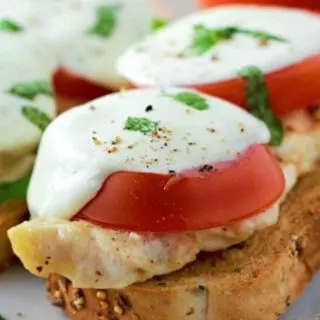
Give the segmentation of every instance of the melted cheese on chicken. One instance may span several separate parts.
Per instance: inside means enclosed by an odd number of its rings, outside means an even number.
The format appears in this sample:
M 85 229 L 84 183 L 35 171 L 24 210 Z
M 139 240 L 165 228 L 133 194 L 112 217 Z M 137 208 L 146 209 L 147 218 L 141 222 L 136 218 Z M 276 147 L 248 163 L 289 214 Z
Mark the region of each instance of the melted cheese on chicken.
M 194 261 L 199 251 L 214 251 L 227 248 L 248 239 L 253 233 L 276 223 L 279 215 L 279 202 L 272 207 L 272 208 L 261 214 L 252 218 L 225 226 L 202 231 L 181 233 L 167 233 L 163 234 L 127 232 L 104 229 L 84 221 L 71 222 L 64 220 L 39 218 L 22 224 L 9 232 L 9 236 L 12 242 L 14 251 L 23 262 L 24 266 L 37 276 L 46 277 L 51 273 L 57 273 L 71 279 L 74 286 L 85 288 L 122 288 L 136 282 L 142 282 L 154 276 L 168 273 L 180 269 L 188 263 Z M 290 189 L 295 178 L 295 172 L 289 169 L 286 173 L 287 189 Z

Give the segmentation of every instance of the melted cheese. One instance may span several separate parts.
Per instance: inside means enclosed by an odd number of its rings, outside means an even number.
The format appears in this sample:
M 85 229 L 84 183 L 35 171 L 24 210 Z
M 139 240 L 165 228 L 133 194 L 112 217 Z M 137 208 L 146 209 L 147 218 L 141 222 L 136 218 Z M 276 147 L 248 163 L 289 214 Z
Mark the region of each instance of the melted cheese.
M 8 32 L 0 29 L 0 133 L 0 183 L 15 181 L 23 177 L 32 167 L 34 160 L 34 152 L 40 140 L 41 132 L 21 114 L 22 106 L 33 106 L 44 112 L 50 117 L 55 117 L 55 108 L 53 99 L 43 95 L 39 95 L 32 101 L 12 95 L 7 92 L 12 85 L 25 81 L 44 80 L 50 81 L 51 76 L 59 65 L 74 73 L 95 82 L 101 83 L 111 87 L 118 88 L 127 82 L 115 72 L 115 60 L 123 50 L 149 32 L 154 11 L 146 0 L 30 0 L 0 1 L 0 19 L 8 19 L 22 27 L 22 32 Z M 95 24 L 98 8 L 102 5 L 117 7 L 115 28 L 109 37 L 100 37 L 96 35 L 89 35 L 88 30 Z
M 156 13 L 150 3 L 145 0 L 41 0 L 12 0 L 12 1 L 0 4 L 0 16 L 13 19 L 24 27 L 30 33 L 38 35 L 49 42 L 48 50 L 55 52 L 59 60 L 59 65 L 71 72 L 92 81 L 117 89 L 128 83 L 115 71 L 115 61 L 124 50 L 150 32 L 151 22 Z M 109 36 L 104 36 L 93 35 L 88 32 L 93 26 L 97 20 L 97 11 L 100 6 L 115 7 L 115 22 L 114 29 Z
M 298 62 L 313 55 L 320 53 L 320 16 L 306 11 L 275 7 L 242 6 L 238 5 L 215 8 L 195 13 L 171 24 L 162 30 L 148 37 L 127 50 L 118 62 L 118 69 L 120 73 L 132 82 L 140 86 L 163 85 L 185 85 L 217 82 L 235 78 L 240 69 L 250 65 L 254 65 L 260 68 L 265 74 Z M 194 35 L 194 27 L 197 23 L 209 28 L 220 28 L 234 26 L 250 30 L 266 32 L 276 36 L 284 38 L 288 42 L 270 41 L 265 45 L 259 45 L 259 40 L 245 34 L 238 34 L 226 41 L 222 41 L 203 54 L 195 57 L 184 57 L 180 54 L 192 43 Z
M 38 38 L 30 36 L 24 33 L 10 34 L 0 32 L 0 40 L 1 44 L 0 55 L 0 145 L 0 183 L 14 181 L 23 177 L 31 168 L 33 164 L 35 150 L 40 140 L 41 132 L 37 127 L 23 116 L 22 111 L 22 106 L 32 106 L 46 113 L 49 117 L 53 118 L 55 114 L 55 105 L 53 97 L 39 95 L 33 100 L 28 100 L 9 93 L 8 90 L 15 84 L 27 81 L 42 80 L 50 81 L 50 75 L 56 64 L 56 60 L 50 51 L 45 48 Z
M 165 90 L 157 89 L 133 90 L 107 96 L 66 112 L 53 122 L 44 134 L 28 193 L 28 202 L 30 211 L 33 217 L 70 219 L 91 199 L 95 196 L 108 176 L 117 171 L 127 171 L 167 173 L 171 170 L 178 172 L 211 163 L 235 159 L 237 154 L 253 144 L 263 144 L 269 141 L 269 132 L 264 123 L 245 111 L 225 101 L 196 92 L 188 91 L 203 98 L 208 105 L 208 109 L 199 111 L 173 99 L 170 95 L 186 91 L 182 89 L 171 88 Z M 128 117 L 141 117 L 158 123 L 158 135 L 126 130 L 125 125 Z M 152 111 L 147 111 L 147 106 L 152 106 Z

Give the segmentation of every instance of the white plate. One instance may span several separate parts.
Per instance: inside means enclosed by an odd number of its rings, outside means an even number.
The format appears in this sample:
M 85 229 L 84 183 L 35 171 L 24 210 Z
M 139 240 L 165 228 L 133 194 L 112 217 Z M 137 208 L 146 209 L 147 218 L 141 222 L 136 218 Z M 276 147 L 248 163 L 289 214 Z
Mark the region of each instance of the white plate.
M 32 276 L 21 268 L 15 267 L 9 271 L 0 275 L 0 314 L 7 320 L 55 320 L 63 320 L 67 319 L 63 315 L 60 310 L 52 306 L 46 299 L 46 291 L 44 285 L 44 281 Z
M 21 268 L 16 267 L 5 273 L 0 275 L 0 314 L 7 320 L 45 320 L 60 320 L 66 320 L 59 309 L 52 307 L 46 299 L 46 293 L 43 281 L 30 275 Z M 282 320 L 316 320 L 316 315 L 320 313 L 320 274 L 306 291 L 299 301 L 291 307 L 289 313 L 280 319 Z

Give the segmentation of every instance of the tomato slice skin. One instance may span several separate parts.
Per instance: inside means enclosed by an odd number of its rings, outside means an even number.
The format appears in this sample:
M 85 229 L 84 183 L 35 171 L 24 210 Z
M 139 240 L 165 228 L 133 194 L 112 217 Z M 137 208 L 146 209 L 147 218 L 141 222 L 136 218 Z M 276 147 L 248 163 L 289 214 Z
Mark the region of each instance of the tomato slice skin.
M 52 77 L 53 86 L 55 91 L 58 113 L 63 112 L 71 108 L 89 101 L 114 92 L 113 90 L 96 85 L 87 80 L 86 79 L 71 72 L 60 66 L 54 73 Z
M 73 220 L 88 220 L 103 227 L 144 232 L 182 232 L 192 230 L 198 230 L 221 226 L 253 216 L 269 208 L 281 195 L 284 189 L 284 177 L 278 162 L 265 145 L 253 145 L 234 161 L 215 164 L 216 170 L 199 173 L 199 169 L 194 169 L 175 176 L 164 174 L 133 172 L 116 172 L 107 179 L 96 197 L 87 204 Z
M 320 84 L 320 54 L 306 59 L 298 63 L 265 75 L 266 84 L 268 92 L 270 105 L 275 114 L 282 116 L 295 110 L 315 105 L 320 102 L 320 96 L 319 92 Z M 246 81 L 242 79 L 238 78 L 227 81 L 212 84 L 196 85 L 189 86 L 204 93 L 222 98 L 244 108 L 245 108 L 245 87 Z
M 320 2 L 317 0 L 198 0 L 198 4 L 201 8 L 205 8 L 215 6 L 221 5 L 238 4 L 242 4 L 247 5 L 245 4 L 262 5 L 272 5 L 290 7 L 296 8 L 300 8 L 312 10 L 320 10 Z

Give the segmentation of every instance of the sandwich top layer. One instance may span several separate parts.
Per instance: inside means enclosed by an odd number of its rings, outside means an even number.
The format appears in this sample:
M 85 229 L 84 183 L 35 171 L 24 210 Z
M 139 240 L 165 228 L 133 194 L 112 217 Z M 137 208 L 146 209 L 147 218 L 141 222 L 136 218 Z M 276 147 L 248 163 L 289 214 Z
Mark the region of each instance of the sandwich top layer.
M 75 287 L 88 288 L 123 288 L 133 283 L 144 281 L 154 276 L 174 271 L 195 260 L 199 251 L 213 251 L 223 249 L 245 240 L 254 233 L 277 223 L 280 204 L 301 173 L 311 169 L 319 155 L 318 141 L 320 134 L 319 115 L 311 115 L 306 111 L 299 112 L 284 121 L 286 129 L 282 144 L 274 149 L 285 177 L 285 189 L 283 195 L 266 210 L 252 217 L 203 230 L 191 230 L 184 232 L 146 232 L 102 226 L 88 219 L 68 220 L 88 202 L 96 195 L 108 176 L 107 186 L 118 170 L 139 170 L 146 174 L 154 172 L 164 175 L 174 168 L 177 172 L 195 166 L 204 165 L 216 159 L 232 159 L 236 151 L 240 152 L 252 144 L 267 143 L 270 137 L 265 125 L 246 112 L 228 103 L 193 91 L 173 88 L 165 90 L 155 89 L 129 91 L 108 96 L 70 111 L 57 118 L 48 128 L 43 138 L 28 197 L 33 219 L 10 230 L 9 234 L 15 254 L 23 261 L 26 268 L 36 275 L 46 277 L 53 272 L 71 279 Z M 134 193 L 139 182 L 132 180 L 129 185 L 117 184 L 118 195 L 111 199 L 112 203 L 127 202 L 129 199 L 119 198 L 123 186 Z M 153 217 L 159 205 L 156 193 L 154 205 L 142 213 L 144 217 Z M 207 211 L 207 216 L 215 216 L 216 204 Z M 257 188 L 266 192 L 265 185 L 258 180 Z M 99 210 L 108 217 L 110 207 Z M 126 219 L 131 218 L 132 210 L 128 210 L 125 214 Z M 234 203 L 236 197 L 229 197 L 229 203 Z M 264 168 L 262 162 L 257 162 L 258 167 Z M 190 198 L 185 198 L 185 202 L 190 204 Z M 252 173 L 245 177 L 250 180 Z M 237 180 L 231 185 L 239 185 Z
M 180 269 L 185 265 L 195 260 L 199 251 L 213 251 L 227 248 L 247 239 L 255 233 L 276 223 L 279 215 L 279 205 L 284 196 L 268 210 L 256 216 L 244 220 L 219 227 L 194 232 L 172 233 L 133 232 L 103 228 L 86 221 L 72 221 L 43 216 L 24 223 L 10 230 L 9 234 L 15 253 L 23 262 L 26 268 L 36 275 L 47 278 L 49 274 L 56 273 L 64 276 L 71 280 L 75 287 L 103 289 L 110 288 L 123 288 L 135 282 L 142 282 L 156 275 L 164 274 Z M 320 137 L 319 114 L 312 117 L 306 111 L 296 115 L 298 119 L 291 118 L 285 121 L 288 126 L 283 142 L 280 147 L 274 150 L 278 157 L 286 179 L 286 187 L 284 195 L 293 187 L 298 176 L 303 172 L 311 170 L 320 153 L 318 141 Z M 148 211 L 144 212 L 146 216 L 153 215 L 156 205 Z M 208 215 L 214 212 L 214 205 Z M 70 188 L 67 192 L 74 190 Z
M 28 194 L 28 201 L 31 214 L 35 217 L 69 219 L 79 212 L 98 192 L 107 178 L 117 171 L 128 171 L 167 174 L 171 172 L 179 173 L 189 169 L 196 168 L 209 164 L 236 159 L 240 153 L 252 145 L 269 143 L 270 135 L 264 123 L 245 111 L 225 101 L 193 91 L 174 88 L 164 90 L 158 89 L 133 90 L 107 96 L 69 111 L 58 118 L 49 126 L 43 137 Z
M 71 72 L 94 82 L 117 88 L 126 83 L 117 73 L 115 69 L 115 60 L 124 49 L 133 44 L 151 31 L 151 23 L 155 14 L 148 1 L 144 0 L 65 0 L 61 1 L 51 0 L 33 0 L 29 1 L 13 0 L 0 6 L 0 17 L 9 18 L 31 32 L 36 33 L 49 42 L 47 49 L 56 53 L 59 60 L 59 65 Z
M 1 44 L 0 53 L 0 159 L 0 184 L 17 180 L 25 176 L 32 166 L 34 158 L 34 154 L 46 122 L 48 122 L 55 116 L 55 107 L 50 84 L 50 75 L 55 65 L 56 61 L 54 55 L 44 47 L 42 42 L 35 36 L 31 36 L 23 30 L 17 31 L 1 30 L 0 26 L 0 40 Z
M 240 69 L 249 65 L 254 65 L 261 69 L 263 73 L 270 73 L 301 61 L 320 52 L 320 39 L 318 35 L 320 30 L 320 16 L 306 11 L 273 7 L 244 6 L 238 5 L 221 7 L 195 13 L 169 25 L 158 32 L 148 37 L 125 52 L 118 62 L 118 71 L 137 86 L 163 85 L 187 85 L 213 83 L 236 78 Z

